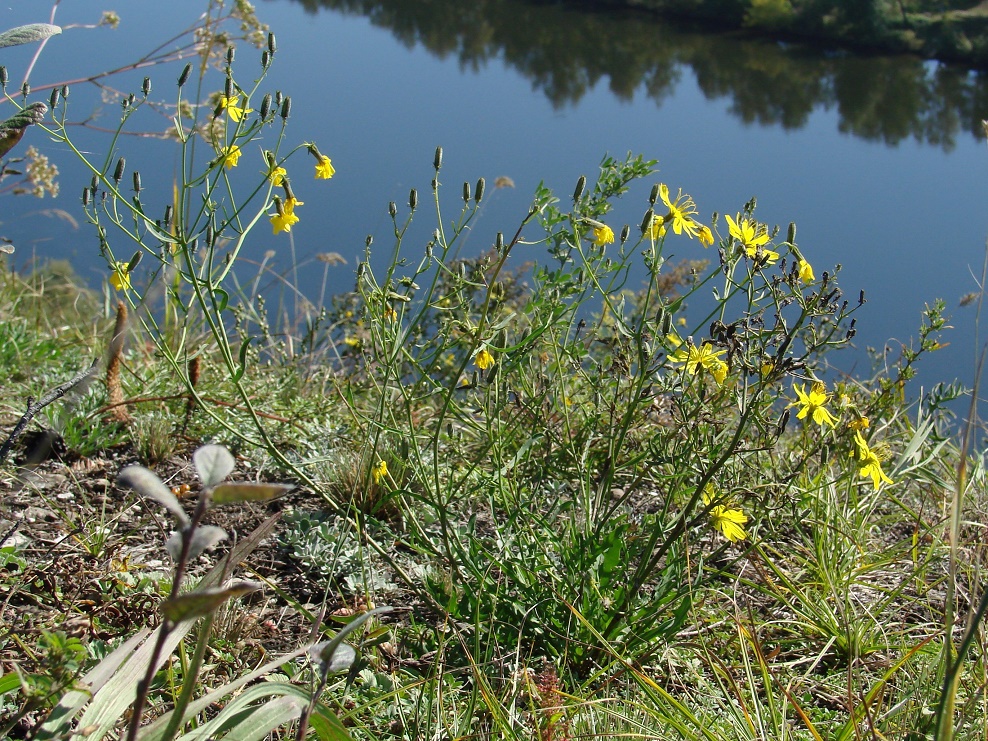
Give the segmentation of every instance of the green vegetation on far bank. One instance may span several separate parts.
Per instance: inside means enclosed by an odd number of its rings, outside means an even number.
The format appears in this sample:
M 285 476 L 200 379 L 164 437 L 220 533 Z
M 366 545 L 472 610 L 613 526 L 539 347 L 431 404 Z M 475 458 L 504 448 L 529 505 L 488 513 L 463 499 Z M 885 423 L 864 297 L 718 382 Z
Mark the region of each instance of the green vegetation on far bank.
M 933 59 L 960 62 L 977 67 L 988 67 L 988 4 L 979 0 L 595 0 L 594 4 L 641 8 L 667 15 L 711 22 L 723 27 L 739 28 L 783 37 L 809 39 L 856 49 L 910 53 Z

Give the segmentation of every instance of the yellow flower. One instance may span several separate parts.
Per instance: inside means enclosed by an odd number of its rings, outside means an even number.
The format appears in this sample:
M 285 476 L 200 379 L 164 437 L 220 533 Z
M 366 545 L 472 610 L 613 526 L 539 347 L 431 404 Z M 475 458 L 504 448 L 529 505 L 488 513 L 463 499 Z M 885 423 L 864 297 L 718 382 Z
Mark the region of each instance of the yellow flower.
M 811 416 L 814 422 L 821 425 L 828 424 L 833 428 L 838 420 L 824 406 L 829 399 L 824 384 L 820 382 L 815 382 L 807 394 L 803 385 L 793 387 L 799 400 L 789 406 L 801 406 L 797 416 L 798 420 Z
M 270 220 L 273 227 L 273 234 L 277 234 L 283 231 L 290 232 L 293 225 L 299 222 L 299 218 L 293 213 L 286 211 L 283 213 L 277 213 L 271 216 Z
M 384 310 L 384 320 L 391 322 L 397 320 L 397 313 L 394 307 L 389 304 L 386 304 Z
M 714 242 L 714 238 L 712 232 L 709 227 L 702 225 L 699 227 L 698 240 L 706 247 L 711 246 Z
M 473 362 L 480 370 L 486 370 L 494 365 L 495 361 L 493 356 L 485 346 L 476 355 Z
M 798 275 L 805 285 L 814 282 L 815 278 L 811 264 L 801 257 L 798 262 Z
M 613 243 L 615 239 L 613 231 L 609 226 L 605 225 L 593 226 L 593 242 L 597 247 Z
M 848 427 L 853 430 L 861 430 L 866 429 L 870 427 L 870 420 L 865 416 L 861 416 L 854 419 L 848 423 Z
M 132 289 L 129 268 L 129 263 L 125 262 L 116 262 L 109 279 L 109 282 L 113 288 L 119 291 Z
M 663 202 L 668 209 L 668 214 L 664 217 L 663 222 L 667 223 L 671 222 L 674 232 L 678 235 L 685 232 L 691 238 L 698 237 L 698 233 L 702 227 L 692 218 L 697 212 L 695 204 L 690 196 L 682 193 L 680 188 L 674 201 L 670 199 L 668 187 L 664 184 L 660 184 L 660 196 Z
M 281 186 L 287 173 L 285 168 L 278 166 L 274 166 L 268 174 L 268 178 L 273 186 Z
M 304 202 L 299 201 L 298 199 L 293 196 L 286 199 L 283 204 L 283 207 L 286 213 L 293 214 L 296 207 L 304 205 Z
M 859 476 L 866 478 L 871 478 L 876 492 L 883 483 L 891 484 L 895 483 L 883 472 L 881 465 L 881 459 L 875 451 L 871 450 L 860 432 L 855 432 L 854 440 L 858 451 L 852 451 L 849 455 L 857 460 L 861 465 L 859 469 Z
M 736 222 L 730 215 L 725 215 L 731 236 L 738 240 L 748 257 L 754 259 L 761 253 L 764 264 L 772 264 L 779 259 L 779 253 L 763 247 L 769 242 L 766 226 L 753 220 L 742 218 L 738 213 Z
M 229 114 L 232 121 L 239 123 L 248 114 L 253 112 L 253 109 L 238 106 L 239 96 L 228 97 L 224 96 L 221 99 L 221 105 Z
M 372 477 L 375 484 L 379 483 L 388 475 L 388 467 L 386 461 L 383 460 L 379 460 L 372 470 Z
M 693 345 L 679 345 L 675 338 L 671 335 L 668 339 L 679 346 L 677 350 L 668 357 L 674 363 L 684 363 L 687 374 L 694 375 L 701 369 L 707 370 L 711 373 L 718 384 L 722 384 L 726 378 L 728 370 L 727 364 L 719 357 L 725 354 L 726 350 L 714 350 L 712 345 L 708 342 L 704 342 L 699 348 Z
M 712 526 L 721 532 L 729 542 L 737 542 L 747 539 L 747 534 L 743 526 L 748 522 L 748 517 L 738 508 L 727 505 L 719 504 L 711 507 L 709 512 Z M 718 496 L 712 484 L 707 484 L 704 490 L 703 499 L 704 505 L 709 506 Z
M 230 169 L 237 166 L 241 153 L 240 147 L 234 144 L 225 147 L 220 150 L 220 154 L 222 158 L 223 164 L 226 169 Z
M 335 173 L 335 169 L 333 166 L 329 157 L 324 155 L 321 155 L 315 167 L 315 179 L 331 179 Z
M 663 218 L 658 216 L 653 216 L 648 228 L 647 233 L 650 237 L 652 241 L 657 241 L 666 234 L 665 222 Z

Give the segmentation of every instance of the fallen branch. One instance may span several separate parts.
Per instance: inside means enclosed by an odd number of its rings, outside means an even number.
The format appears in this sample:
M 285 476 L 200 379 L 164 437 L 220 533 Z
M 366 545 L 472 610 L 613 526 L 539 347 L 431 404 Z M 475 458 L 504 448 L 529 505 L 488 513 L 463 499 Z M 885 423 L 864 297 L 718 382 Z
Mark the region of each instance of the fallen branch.
M 27 404 L 27 409 L 6 440 L 0 447 L 0 465 L 4 462 L 18 437 L 23 433 L 27 426 L 36 415 L 40 411 L 61 397 L 88 378 L 94 375 L 99 361 L 94 361 L 91 366 L 68 381 L 51 390 L 38 401 L 34 401 L 32 397 L 28 397 Z

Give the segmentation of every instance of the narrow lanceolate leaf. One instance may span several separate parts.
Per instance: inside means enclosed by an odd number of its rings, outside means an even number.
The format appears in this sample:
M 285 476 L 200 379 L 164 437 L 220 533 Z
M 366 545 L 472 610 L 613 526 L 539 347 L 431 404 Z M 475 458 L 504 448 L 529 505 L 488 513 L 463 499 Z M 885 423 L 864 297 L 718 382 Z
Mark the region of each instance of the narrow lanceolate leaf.
M 222 528 L 215 526 L 202 526 L 195 529 L 187 556 L 187 562 L 197 558 L 202 552 L 228 537 L 226 532 Z M 165 547 L 173 561 L 177 562 L 180 558 L 183 541 L 184 530 L 173 534 L 166 540 Z
M 59 26 L 43 23 L 31 24 L 22 26 L 0 33 L 0 48 L 25 44 L 46 39 L 50 37 L 61 33 L 62 29 Z
M 212 613 L 228 600 L 237 597 L 259 590 L 261 586 L 259 582 L 240 581 L 221 588 L 213 588 L 192 592 L 164 602 L 161 606 L 162 613 L 165 619 L 175 623 L 198 618 Z
M 292 485 L 282 484 L 237 483 L 228 483 L 217 486 L 213 491 L 212 499 L 215 504 L 221 504 L 251 501 L 266 501 L 282 495 L 294 488 Z
M 182 526 L 187 526 L 190 521 L 177 498 L 165 484 L 151 471 L 141 466 L 133 465 L 123 469 L 116 479 L 120 484 L 134 489 L 141 495 L 152 499 L 165 508 L 175 517 Z
M 219 483 L 231 473 L 235 466 L 234 457 L 221 445 L 205 445 L 196 450 L 193 456 L 193 460 L 200 479 L 204 487 L 211 487 Z
M 20 140 L 28 126 L 39 123 L 43 120 L 48 110 L 48 106 L 44 103 L 39 102 L 31 104 L 15 115 L 0 124 L 0 156 L 7 154 Z

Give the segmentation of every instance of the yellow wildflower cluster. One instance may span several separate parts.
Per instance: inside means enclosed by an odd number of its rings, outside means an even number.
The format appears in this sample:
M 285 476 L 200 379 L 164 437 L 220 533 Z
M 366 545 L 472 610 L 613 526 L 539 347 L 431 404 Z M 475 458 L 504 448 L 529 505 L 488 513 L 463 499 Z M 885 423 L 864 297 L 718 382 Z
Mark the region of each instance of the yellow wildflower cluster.
M 703 499 L 704 505 L 708 507 L 712 526 L 721 532 L 726 539 L 731 542 L 737 542 L 747 539 L 747 534 L 743 526 L 748 522 L 748 518 L 742 510 L 729 503 L 711 504 L 720 498 L 713 485 L 708 483 L 704 488 Z
M 679 235 L 684 233 L 691 238 L 696 238 L 705 246 L 711 246 L 714 240 L 712 232 L 709 228 L 701 224 L 694 218 L 698 212 L 695 204 L 691 197 L 679 190 L 675 199 L 670 198 L 669 187 L 665 183 L 659 185 L 659 194 L 663 203 L 668 210 L 664 217 L 655 216 L 648 228 L 650 236 L 654 241 L 665 234 L 665 227 L 670 224 L 675 234 Z
M 666 337 L 669 342 L 678 348 L 669 357 L 670 361 L 677 364 L 684 364 L 685 370 L 689 375 L 695 375 L 701 370 L 709 371 L 718 384 L 723 384 L 728 374 L 728 366 L 721 358 L 727 350 L 715 350 L 710 342 L 704 342 L 698 347 L 690 343 L 684 344 L 675 334 L 671 334 Z

